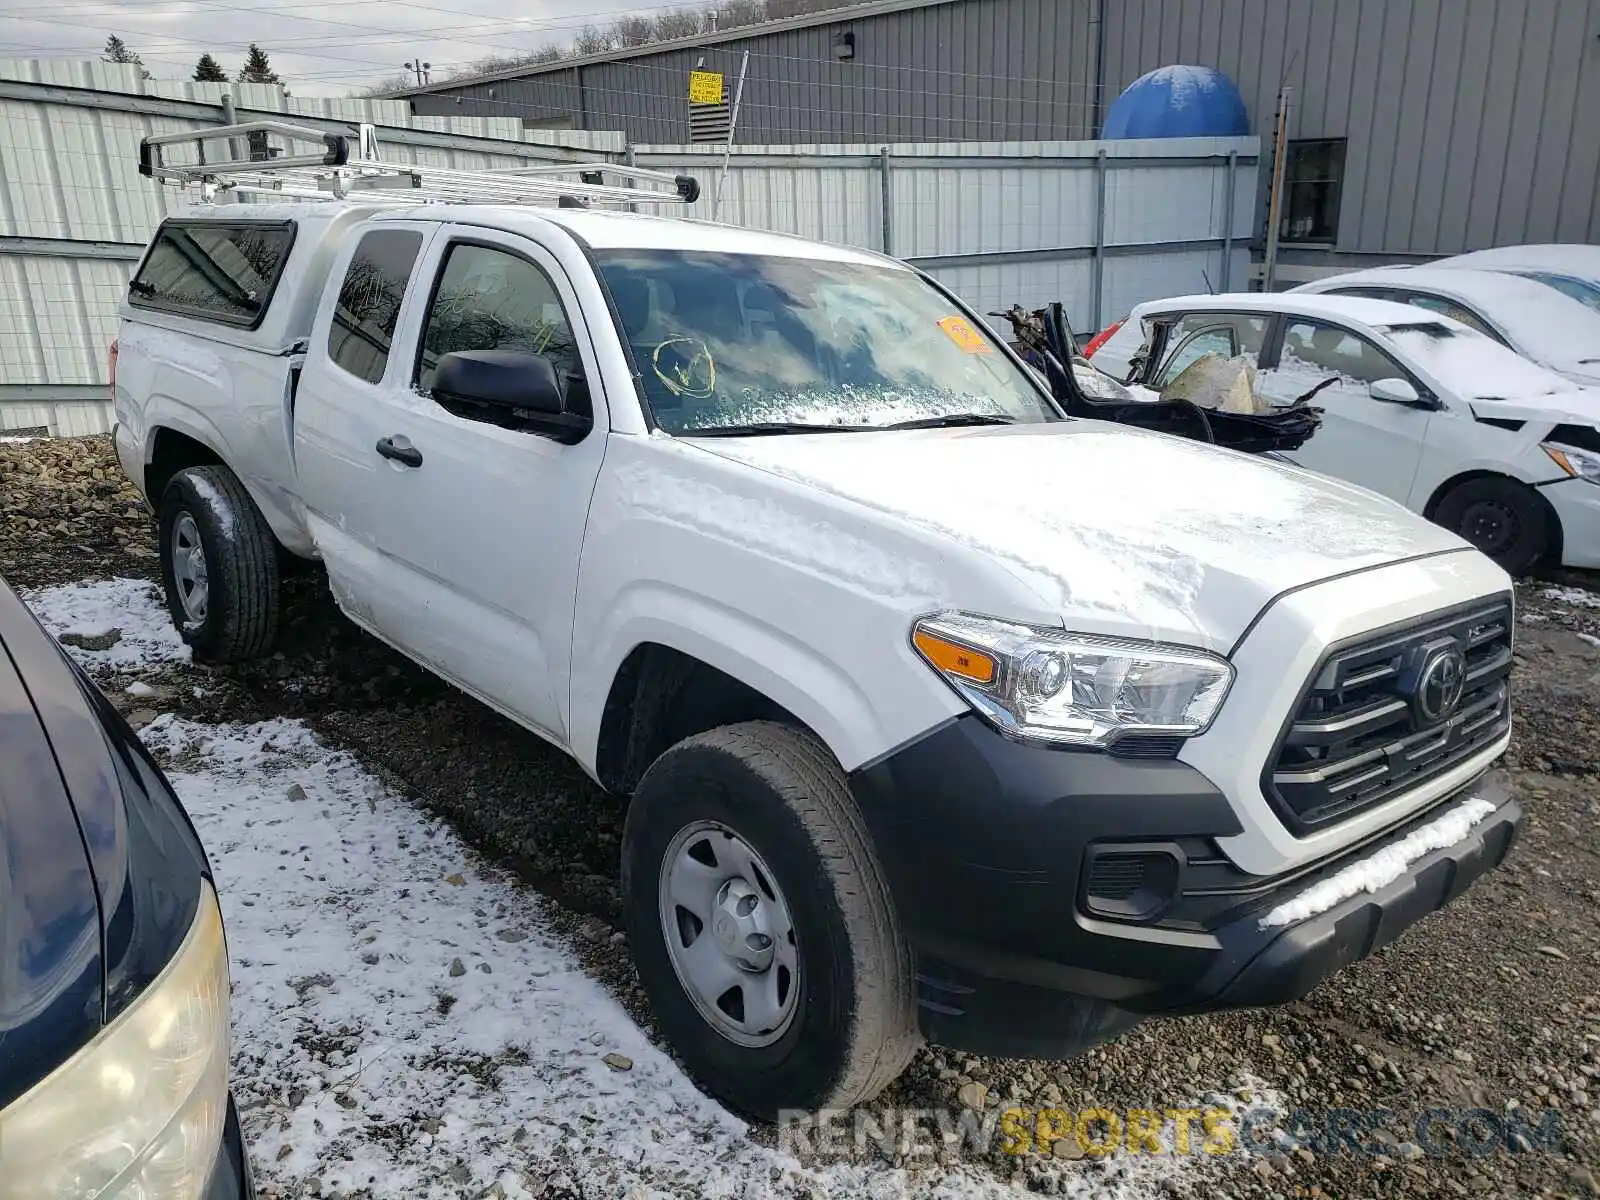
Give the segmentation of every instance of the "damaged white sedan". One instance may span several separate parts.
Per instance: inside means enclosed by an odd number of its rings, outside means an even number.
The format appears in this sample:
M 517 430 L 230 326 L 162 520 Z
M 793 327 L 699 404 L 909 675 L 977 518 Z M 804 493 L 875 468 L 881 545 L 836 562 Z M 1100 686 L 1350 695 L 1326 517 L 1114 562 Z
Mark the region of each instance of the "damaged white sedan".
M 1251 366 L 1255 395 L 1268 404 L 1287 405 L 1313 394 L 1324 420 L 1316 435 L 1286 456 L 1303 466 L 1389 496 L 1456 532 L 1517 575 L 1543 562 L 1581 568 L 1600 566 L 1600 392 L 1563 378 L 1452 318 L 1390 301 L 1329 295 L 1254 293 L 1170 298 L 1140 305 L 1093 353 L 1099 369 L 1164 394 L 1207 355 Z

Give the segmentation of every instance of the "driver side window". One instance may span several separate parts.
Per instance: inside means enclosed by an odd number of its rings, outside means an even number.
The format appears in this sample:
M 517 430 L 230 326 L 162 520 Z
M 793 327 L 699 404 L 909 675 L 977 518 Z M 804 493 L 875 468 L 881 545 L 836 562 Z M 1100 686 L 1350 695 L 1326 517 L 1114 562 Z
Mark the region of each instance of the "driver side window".
M 560 379 L 576 380 L 582 377 L 582 365 L 567 316 L 552 281 L 537 265 L 504 250 L 470 243 L 455 243 L 449 249 L 426 314 L 416 377 L 417 389 L 429 395 L 439 359 L 453 352 L 502 349 L 528 351 L 548 358 Z
M 1186 314 L 1171 325 L 1165 336 L 1165 359 L 1155 376 L 1153 386 L 1159 390 L 1172 382 L 1182 371 L 1208 353 L 1227 358 L 1244 356 L 1254 364 L 1264 342 L 1267 324 L 1267 318 L 1240 314 L 1206 312 Z
M 1337 377 L 1364 386 L 1385 379 L 1409 380 L 1409 374 L 1387 354 L 1369 341 L 1345 329 L 1312 321 L 1298 320 L 1290 323 L 1286 330 L 1278 369 L 1285 373 L 1304 377 L 1312 384 L 1330 377 Z

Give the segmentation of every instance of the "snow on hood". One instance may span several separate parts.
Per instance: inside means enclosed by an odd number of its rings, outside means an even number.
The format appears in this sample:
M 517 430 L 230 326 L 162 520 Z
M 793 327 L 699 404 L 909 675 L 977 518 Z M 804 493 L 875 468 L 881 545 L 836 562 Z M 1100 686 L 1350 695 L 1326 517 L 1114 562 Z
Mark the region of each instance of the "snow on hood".
M 702 440 L 694 444 L 712 453 L 867 506 L 1001 564 L 1042 602 L 1084 631 L 1150 637 L 1227 650 L 1271 598 L 1291 588 L 1350 571 L 1465 546 L 1456 537 L 1368 491 L 1292 468 L 1178 439 L 1083 421 L 1007 427 Z
M 1481 417 L 1496 417 L 1600 426 L 1600 387 L 1584 387 L 1562 392 L 1517 399 L 1480 399 L 1473 402 L 1472 407 L 1474 414 Z

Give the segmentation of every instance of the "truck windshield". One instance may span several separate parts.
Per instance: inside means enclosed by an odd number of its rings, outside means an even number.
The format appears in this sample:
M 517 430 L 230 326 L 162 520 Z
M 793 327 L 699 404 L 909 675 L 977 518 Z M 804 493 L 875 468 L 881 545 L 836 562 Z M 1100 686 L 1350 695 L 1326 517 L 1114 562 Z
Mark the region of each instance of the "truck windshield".
M 691 436 L 741 432 L 803 432 L 810 428 L 883 428 L 908 424 L 1042 422 L 1058 418 L 1048 402 L 981 324 L 970 321 L 944 296 L 909 269 L 761 255 L 649 250 L 597 251 L 598 266 L 615 302 L 621 334 L 631 349 L 654 420 L 666 432 Z

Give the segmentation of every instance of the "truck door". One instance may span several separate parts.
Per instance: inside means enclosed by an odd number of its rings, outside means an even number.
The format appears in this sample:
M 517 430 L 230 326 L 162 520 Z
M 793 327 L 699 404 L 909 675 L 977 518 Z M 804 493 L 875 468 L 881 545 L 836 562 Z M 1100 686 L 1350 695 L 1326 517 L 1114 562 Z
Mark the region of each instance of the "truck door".
M 601 388 L 593 384 L 594 427 L 582 441 L 568 445 L 447 409 L 430 395 L 437 360 L 449 352 L 501 348 L 544 353 L 571 388 L 587 389 L 599 378 L 587 327 L 563 269 L 552 255 L 525 238 L 477 227 L 446 227 L 420 248 L 397 321 L 387 321 L 386 361 L 373 382 L 342 365 L 362 366 L 367 338 L 347 352 L 345 326 L 364 327 L 359 314 L 341 305 L 321 317 L 328 364 L 307 366 L 328 394 L 301 403 L 309 429 L 297 441 L 310 449 L 318 424 L 337 431 L 338 454 L 315 450 L 347 483 L 317 482 L 318 467 L 302 461 L 308 506 L 320 508 L 313 526 L 345 609 L 386 639 L 495 707 L 566 745 L 565 698 L 579 555 L 589 501 L 603 456 L 608 422 Z M 345 286 L 359 302 L 372 270 L 358 247 Z

